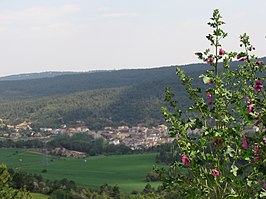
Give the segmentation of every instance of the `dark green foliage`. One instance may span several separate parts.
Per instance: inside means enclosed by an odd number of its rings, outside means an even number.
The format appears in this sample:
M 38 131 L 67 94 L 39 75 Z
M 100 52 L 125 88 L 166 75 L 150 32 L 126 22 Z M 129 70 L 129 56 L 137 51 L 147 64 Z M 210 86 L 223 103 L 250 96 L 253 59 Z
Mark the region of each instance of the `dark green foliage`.
M 50 148 L 62 147 L 67 149 L 69 150 L 73 150 L 87 153 L 88 155 L 92 156 L 104 154 L 127 154 L 131 153 L 131 149 L 129 147 L 122 145 L 109 145 L 103 138 L 93 139 L 89 134 L 85 133 L 81 133 L 73 136 L 59 136 L 55 138 L 47 143 L 47 147 Z

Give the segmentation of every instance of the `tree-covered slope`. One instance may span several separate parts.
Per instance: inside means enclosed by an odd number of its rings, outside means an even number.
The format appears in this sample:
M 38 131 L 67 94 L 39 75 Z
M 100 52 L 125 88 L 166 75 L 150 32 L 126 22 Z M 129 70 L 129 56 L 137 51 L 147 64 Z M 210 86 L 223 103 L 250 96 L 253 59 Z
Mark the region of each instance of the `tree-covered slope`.
M 11 81 L 0 81 L 0 117 L 9 123 L 15 124 L 27 120 L 32 121 L 34 126 L 39 127 L 57 127 L 63 124 L 73 125 L 78 121 L 83 121 L 92 129 L 98 129 L 107 126 L 115 126 L 123 124 L 134 125 L 139 123 L 152 124 L 157 124 L 164 121 L 161 112 L 161 106 L 163 105 L 164 91 L 166 87 L 171 87 L 176 94 L 177 103 L 184 107 L 190 104 L 185 94 L 184 89 L 175 73 L 176 66 L 171 67 L 166 67 L 150 69 L 127 70 L 113 71 L 106 71 L 91 73 L 71 74 L 48 78 Z M 202 80 L 196 78 L 211 66 L 203 64 L 193 64 L 180 67 L 195 78 L 194 85 L 202 85 Z M 237 63 L 233 65 L 236 67 Z

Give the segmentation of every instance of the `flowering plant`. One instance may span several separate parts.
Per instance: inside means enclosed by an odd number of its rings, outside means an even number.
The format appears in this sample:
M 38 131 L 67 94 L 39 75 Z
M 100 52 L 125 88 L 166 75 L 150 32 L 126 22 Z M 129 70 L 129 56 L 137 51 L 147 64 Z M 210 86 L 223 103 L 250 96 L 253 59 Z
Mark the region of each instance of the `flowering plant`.
M 184 198 L 258 198 L 266 196 L 266 183 L 265 179 L 266 167 L 265 153 L 266 139 L 266 94 L 264 84 L 266 79 L 265 75 L 266 67 L 256 56 L 252 54 L 255 49 L 250 43 L 248 34 L 244 34 L 240 36 L 240 46 L 245 49 L 239 53 L 226 51 L 219 42 L 228 35 L 220 28 L 224 23 L 218 9 L 215 9 L 211 20 L 208 24 L 214 31 L 206 36 L 214 50 L 213 54 L 211 49 L 196 53 L 199 59 L 210 65 L 211 69 L 200 75 L 205 85 L 200 88 L 194 88 L 192 84 L 193 79 L 185 74 L 183 70 L 177 67 L 176 72 L 185 88 L 192 103 L 192 104 L 185 113 L 177 107 L 175 95 L 170 88 L 166 88 L 165 97 L 165 101 L 169 103 L 170 107 L 161 107 L 166 121 L 170 125 L 169 132 L 172 136 L 177 136 L 177 142 L 181 152 L 179 155 L 182 161 L 177 161 L 171 165 L 168 172 L 161 170 L 161 174 L 164 188 L 168 189 L 175 188 Z M 196 136 L 191 136 L 189 132 L 195 129 L 201 130 Z M 237 61 L 235 66 L 233 61 Z

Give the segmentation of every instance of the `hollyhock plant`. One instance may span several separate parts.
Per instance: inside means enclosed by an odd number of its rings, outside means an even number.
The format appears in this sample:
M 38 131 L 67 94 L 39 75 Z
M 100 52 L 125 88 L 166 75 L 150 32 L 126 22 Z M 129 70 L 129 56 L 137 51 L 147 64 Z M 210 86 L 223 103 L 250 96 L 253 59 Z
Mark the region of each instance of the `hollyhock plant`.
M 261 92 L 263 88 L 263 85 L 261 81 L 257 80 L 256 79 L 254 88 L 256 92 Z
M 191 166 L 190 165 L 190 160 L 187 156 L 183 156 L 182 159 L 183 164 L 187 167 Z
M 219 176 L 220 176 L 220 171 L 216 170 L 217 169 L 212 169 L 210 172 L 210 174 L 214 176 L 214 177 Z
M 249 148 L 248 147 L 248 142 L 246 138 L 243 138 L 241 139 L 242 143 L 242 147 L 245 149 Z
M 225 51 L 220 41 L 228 35 L 223 31 L 221 27 L 224 23 L 218 10 L 215 10 L 210 22 L 208 24 L 212 29 L 211 33 L 206 36 L 210 43 L 211 47 L 206 49 L 202 52 L 197 52 L 196 54 L 200 60 L 211 65 L 208 69 L 204 70 L 199 77 L 203 83 L 212 86 L 201 85 L 195 78 L 190 76 L 181 68 L 177 67 L 176 72 L 186 92 L 187 96 L 180 108 L 177 102 L 178 96 L 170 89 L 166 89 L 165 96 L 165 101 L 168 105 L 161 108 L 166 122 L 169 126 L 169 135 L 179 138 L 174 141 L 178 151 L 174 150 L 173 154 L 179 154 L 180 150 L 184 156 L 179 160 L 177 160 L 166 170 L 162 167 L 162 176 L 163 187 L 168 190 L 168 188 L 175 190 L 178 186 L 178 198 L 238 198 L 242 199 L 251 197 L 256 198 L 264 198 L 266 195 L 266 190 L 261 189 L 266 178 L 265 173 L 266 167 L 265 162 L 266 140 L 265 136 L 266 128 L 266 94 L 263 89 L 263 83 L 266 82 L 266 67 L 262 62 L 258 62 L 258 57 L 252 54 L 253 48 L 246 33 L 240 36 L 240 45 L 244 49 L 240 52 L 235 52 Z M 197 134 L 190 136 L 191 129 L 198 129 Z M 187 103 L 186 98 L 192 102 L 186 108 L 182 105 Z M 232 64 L 236 58 L 240 61 L 246 61 Z M 185 166 L 186 168 L 178 169 Z M 257 125 L 254 129 L 254 124 Z

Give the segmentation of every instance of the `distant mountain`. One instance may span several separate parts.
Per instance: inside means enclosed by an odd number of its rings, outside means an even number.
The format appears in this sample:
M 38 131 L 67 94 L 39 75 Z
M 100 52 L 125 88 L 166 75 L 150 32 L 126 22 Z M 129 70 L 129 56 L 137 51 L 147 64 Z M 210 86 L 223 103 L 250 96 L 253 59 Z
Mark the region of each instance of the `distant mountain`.
M 100 71 L 92 73 L 81 73 L 67 74 L 46 78 L 22 80 L 10 81 L 0 81 L 0 116 L 6 123 L 13 124 L 19 123 L 25 120 L 31 120 L 35 128 L 44 127 L 57 127 L 63 124 L 72 125 L 79 121 L 85 122 L 90 129 L 99 129 L 105 126 L 134 125 L 141 123 L 148 125 L 154 125 L 163 122 L 163 118 L 161 112 L 161 106 L 164 105 L 164 91 L 166 87 L 171 87 L 176 94 L 176 99 L 180 107 L 186 108 L 190 104 L 185 91 L 179 79 L 176 75 L 176 66 L 147 69 L 136 69 L 112 71 Z M 202 80 L 197 77 L 207 69 L 211 69 L 211 66 L 204 64 L 191 64 L 184 66 L 180 66 L 186 73 L 194 78 L 193 84 L 203 88 Z M 237 67 L 238 62 L 233 62 L 232 67 Z M 266 63 L 266 58 L 261 59 Z
M 47 71 L 49 72 L 32 73 L 20 74 L 16 75 L 12 75 L 1 77 L 0 76 L 0 81 L 8 81 L 25 80 L 33 79 L 48 78 L 55 77 L 57 76 L 69 74 L 75 74 L 79 72 L 67 72 Z

